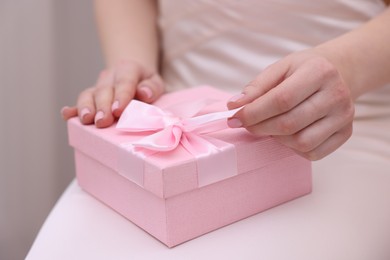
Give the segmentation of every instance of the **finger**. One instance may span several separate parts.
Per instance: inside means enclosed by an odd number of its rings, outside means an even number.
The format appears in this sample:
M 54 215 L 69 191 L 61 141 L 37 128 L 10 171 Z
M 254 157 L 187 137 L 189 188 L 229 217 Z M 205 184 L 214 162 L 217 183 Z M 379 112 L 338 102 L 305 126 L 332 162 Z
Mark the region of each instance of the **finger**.
M 94 90 L 94 88 L 88 88 L 80 93 L 80 94 L 77 101 L 77 113 L 79 117 L 81 123 L 86 124 L 91 124 L 94 122 L 95 110 L 96 112 L 93 94 Z
M 97 111 L 94 120 L 96 126 L 100 128 L 111 126 L 114 121 L 114 117 L 112 113 L 111 108 L 113 100 L 114 92 L 113 86 L 114 82 L 114 75 L 113 70 L 106 70 L 101 73 L 95 87 L 94 94 L 94 99 L 96 110 Z
M 100 89 L 96 89 L 94 93 L 94 97 L 96 109 L 96 114 L 94 118 L 94 122 L 95 124 L 98 128 L 102 128 L 110 126 L 114 121 L 114 117 L 111 111 L 111 107 L 113 98 L 113 88 L 102 88 Z
M 327 99 L 322 93 L 317 92 L 311 96 L 303 102 L 299 104 L 291 110 L 286 112 L 282 114 L 265 120 L 255 125 L 247 127 L 247 130 L 257 135 L 290 135 L 294 134 L 307 127 L 316 121 L 320 119 L 325 117 L 333 107 L 332 100 L 329 102 L 323 102 Z
M 106 127 L 112 124 L 114 120 L 111 110 L 113 95 L 114 73 L 114 69 L 109 69 L 101 72 L 101 73 L 96 83 L 95 89 L 93 93 L 94 103 L 95 103 L 96 113 L 94 118 L 94 122 L 97 127 Z
M 116 73 L 114 83 L 114 93 L 113 102 L 111 110 L 115 117 L 119 117 L 131 99 L 133 99 L 135 95 L 137 85 L 144 77 L 149 76 L 139 65 L 125 61 L 122 61 L 116 68 Z
M 268 91 L 282 82 L 287 75 L 289 67 L 289 63 L 285 60 L 282 60 L 271 65 L 266 68 L 252 81 L 248 83 L 240 94 L 234 96 L 228 101 L 227 105 L 229 109 L 233 109 L 237 108 L 254 101 L 257 98 L 268 92 Z
M 292 135 L 284 135 L 274 136 L 274 138 L 283 144 L 297 151 L 305 153 L 312 151 L 323 144 L 328 139 L 333 135 L 338 132 L 352 124 L 353 116 L 353 112 L 352 114 L 344 117 L 332 116 L 327 116 L 315 122 L 311 125 L 296 133 Z
M 64 120 L 67 120 L 78 115 L 77 108 L 78 107 L 70 107 L 66 106 L 61 109 L 61 114 Z
M 311 66 L 302 66 L 294 74 L 287 78 L 277 86 L 247 105 L 237 113 L 234 117 L 238 118 L 242 123 L 243 126 L 252 126 L 272 117 L 279 115 L 288 111 L 295 107 L 314 93 L 320 88 L 322 83 L 312 70 Z
M 335 151 L 341 146 L 351 137 L 352 133 L 352 124 L 346 126 L 342 129 L 329 137 L 326 141 L 312 150 L 307 152 L 302 152 L 298 151 L 296 152 L 305 158 L 306 158 L 312 161 L 319 160 L 325 157 Z
M 159 98 L 164 92 L 165 88 L 163 82 L 161 78 L 158 74 L 153 74 L 153 76 L 144 80 L 139 83 L 137 88 L 136 95 L 137 99 L 147 103 L 151 103 Z

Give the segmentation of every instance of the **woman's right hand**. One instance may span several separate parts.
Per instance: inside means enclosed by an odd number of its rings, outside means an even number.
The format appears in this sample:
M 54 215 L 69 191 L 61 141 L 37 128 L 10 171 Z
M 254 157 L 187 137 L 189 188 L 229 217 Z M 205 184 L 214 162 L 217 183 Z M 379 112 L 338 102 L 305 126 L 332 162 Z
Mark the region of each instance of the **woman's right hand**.
M 144 102 L 151 103 L 160 97 L 163 93 L 165 89 L 163 81 L 159 74 L 148 69 L 136 62 L 130 61 L 121 61 L 118 65 L 113 68 L 102 71 L 96 83 L 93 87 L 87 89 L 80 93 L 77 102 L 77 106 L 69 107 L 64 107 L 61 111 L 62 115 L 65 120 L 78 115 L 82 124 L 94 124 L 99 128 L 103 128 L 112 125 L 116 118 L 120 116 L 125 108 L 131 100 L 135 98 Z

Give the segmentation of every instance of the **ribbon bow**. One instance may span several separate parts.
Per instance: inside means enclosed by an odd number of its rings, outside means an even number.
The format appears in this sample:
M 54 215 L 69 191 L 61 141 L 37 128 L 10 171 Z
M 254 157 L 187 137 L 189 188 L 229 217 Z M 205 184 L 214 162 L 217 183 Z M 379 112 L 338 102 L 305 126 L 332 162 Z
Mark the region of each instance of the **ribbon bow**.
M 164 110 L 156 106 L 144 103 L 133 99 L 123 112 L 118 122 L 116 127 L 121 130 L 128 132 L 150 134 L 131 144 L 137 147 L 141 147 L 149 150 L 162 152 L 174 150 L 180 144 L 192 154 L 208 154 L 218 149 L 207 136 L 201 136 L 203 134 L 220 130 L 227 128 L 226 119 L 234 115 L 240 108 L 233 110 L 218 112 L 195 116 L 203 108 L 211 102 L 208 100 L 204 100 L 179 104 L 168 108 Z

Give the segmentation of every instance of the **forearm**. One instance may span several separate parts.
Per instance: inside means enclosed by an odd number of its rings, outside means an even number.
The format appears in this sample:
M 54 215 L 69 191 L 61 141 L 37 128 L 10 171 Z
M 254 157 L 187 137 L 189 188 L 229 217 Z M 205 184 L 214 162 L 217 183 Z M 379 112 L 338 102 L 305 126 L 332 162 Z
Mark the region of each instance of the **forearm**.
M 156 0 L 117 0 L 113 1 L 105 0 L 95 0 L 95 14 L 103 52 L 108 67 L 112 67 L 121 60 L 132 60 L 138 62 L 142 65 L 153 70 L 157 71 L 158 67 L 158 58 L 159 44 L 157 22 L 158 9 Z
M 353 97 L 356 98 L 363 94 L 390 82 L 390 16 L 390 8 L 387 8 L 384 12 L 364 25 L 342 36 L 318 46 L 316 50 L 321 53 L 337 66 L 342 76 L 351 89 Z

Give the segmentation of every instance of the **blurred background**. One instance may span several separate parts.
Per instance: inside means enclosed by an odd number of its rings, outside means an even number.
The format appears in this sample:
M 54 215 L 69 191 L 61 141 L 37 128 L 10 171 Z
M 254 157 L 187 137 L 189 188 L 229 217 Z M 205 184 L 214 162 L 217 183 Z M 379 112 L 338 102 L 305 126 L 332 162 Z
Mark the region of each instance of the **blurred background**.
M 78 93 L 83 89 L 92 85 L 103 65 L 93 19 L 92 1 L 69 0 L 65 1 L 35 0 L 0 0 L 0 260 L 24 259 L 42 224 L 57 200 L 74 176 L 73 154 L 67 143 L 66 126 L 60 115 L 60 109 L 65 105 L 75 103 Z

